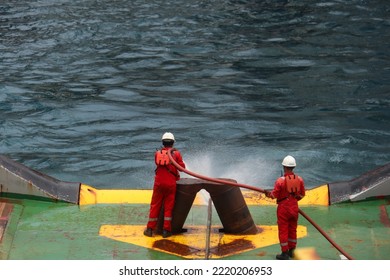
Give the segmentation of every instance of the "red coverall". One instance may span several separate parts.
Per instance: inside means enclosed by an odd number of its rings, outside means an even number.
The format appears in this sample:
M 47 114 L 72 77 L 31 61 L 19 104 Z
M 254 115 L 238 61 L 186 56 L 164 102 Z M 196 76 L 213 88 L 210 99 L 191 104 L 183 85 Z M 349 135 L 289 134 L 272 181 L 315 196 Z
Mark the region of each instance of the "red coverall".
M 147 227 L 153 230 L 157 227 L 157 223 L 161 208 L 164 204 L 164 216 L 163 229 L 171 232 L 172 212 L 174 205 L 175 201 L 176 189 L 176 181 L 180 179 L 180 175 L 176 167 L 172 164 L 167 165 L 163 166 L 156 164 L 155 177 L 154 181 L 153 192 L 151 200 L 149 216 Z M 173 151 L 173 159 L 181 166 L 185 169 L 185 164 L 183 161 L 182 156 L 178 150 Z M 171 148 L 164 147 L 161 149 L 166 150 Z M 156 151 L 155 156 L 156 157 L 158 151 Z
M 279 240 L 282 252 L 286 252 L 291 249 L 295 249 L 297 242 L 297 230 L 299 211 L 297 202 L 305 196 L 305 191 L 304 182 L 302 178 L 292 172 L 286 172 L 283 177 L 279 177 L 275 182 L 273 191 L 271 192 L 271 196 L 277 199 L 277 219 L 279 235 Z M 287 185 L 287 179 L 290 185 L 294 185 L 292 192 L 289 192 Z

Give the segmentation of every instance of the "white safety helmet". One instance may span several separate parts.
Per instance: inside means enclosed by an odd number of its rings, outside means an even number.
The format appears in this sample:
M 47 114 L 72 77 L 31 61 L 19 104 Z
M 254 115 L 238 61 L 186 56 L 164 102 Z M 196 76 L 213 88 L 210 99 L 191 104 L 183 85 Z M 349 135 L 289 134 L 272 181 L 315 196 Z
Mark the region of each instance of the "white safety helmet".
M 286 167 L 296 167 L 296 162 L 295 158 L 289 155 L 285 157 L 282 162 L 282 165 Z
M 173 141 L 174 143 L 175 139 L 173 134 L 169 132 L 165 132 L 162 137 L 162 141 L 166 140 L 171 141 Z

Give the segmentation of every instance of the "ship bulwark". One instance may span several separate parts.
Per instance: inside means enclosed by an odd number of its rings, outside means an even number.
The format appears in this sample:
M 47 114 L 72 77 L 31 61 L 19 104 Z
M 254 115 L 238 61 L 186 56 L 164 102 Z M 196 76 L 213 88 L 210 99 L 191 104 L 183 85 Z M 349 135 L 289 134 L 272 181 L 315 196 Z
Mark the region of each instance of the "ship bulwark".
M 0 155 L 0 196 L 7 196 L 18 195 L 35 197 L 78 204 L 79 200 L 80 186 L 82 184 L 75 182 L 67 182 L 61 181 L 27 167 L 3 155 Z

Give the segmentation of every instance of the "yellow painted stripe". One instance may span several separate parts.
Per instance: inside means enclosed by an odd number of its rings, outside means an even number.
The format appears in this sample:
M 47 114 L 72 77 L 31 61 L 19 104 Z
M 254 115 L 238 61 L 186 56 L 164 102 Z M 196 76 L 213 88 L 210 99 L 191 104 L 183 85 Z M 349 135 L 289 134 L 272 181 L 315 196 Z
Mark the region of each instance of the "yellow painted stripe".
M 140 189 L 97 189 L 92 187 L 88 185 L 82 184 L 80 190 L 80 196 L 79 203 L 80 205 L 95 204 L 118 204 L 122 203 L 135 204 L 150 204 L 152 194 L 152 190 Z M 195 197 L 193 205 L 205 205 L 205 200 L 200 192 Z
M 138 204 L 149 204 L 151 200 L 152 190 L 141 189 L 96 189 L 82 183 L 80 193 L 80 198 L 79 205 L 106 203 L 109 204 L 121 203 Z M 328 185 L 323 185 L 306 191 L 306 195 L 299 203 L 299 205 L 321 205 L 325 206 L 329 205 Z M 242 190 L 243 195 L 247 205 L 276 205 L 276 200 L 269 199 L 262 193 L 250 190 Z M 198 192 L 193 204 L 194 205 L 205 205 L 207 204 L 206 200 L 201 192 Z
M 317 205 L 328 206 L 330 201 L 329 197 L 329 193 L 328 186 L 327 184 L 314 188 L 307 191 L 305 196 L 299 203 L 299 205 Z
M 304 198 L 300 202 L 299 200 L 299 205 L 319 205 L 328 206 L 329 202 L 328 185 L 323 185 L 312 189 L 306 190 L 306 194 Z M 268 198 L 264 194 L 255 191 L 247 190 L 243 190 L 242 192 L 245 199 L 247 205 L 275 205 L 277 200 Z
M 136 245 L 162 252 L 179 256 L 191 259 L 204 259 L 206 256 L 206 226 L 186 226 L 187 232 L 182 234 L 172 236 L 168 238 L 164 238 L 160 235 L 155 235 L 152 237 L 145 237 L 143 233 L 145 225 L 102 225 L 99 231 L 99 235 L 118 241 Z M 212 227 L 210 239 L 210 258 L 215 259 L 237 254 L 252 250 L 269 246 L 279 244 L 278 235 L 278 229 L 277 225 L 268 226 L 266 225 L 260 225 L 258 234 L 252 235 L 235 235 L 225 234 L 218 231 L 218 227 Z M 303 238 L 307 236 L 307 228 L 298 224 L 297 233 L 297 238 Z

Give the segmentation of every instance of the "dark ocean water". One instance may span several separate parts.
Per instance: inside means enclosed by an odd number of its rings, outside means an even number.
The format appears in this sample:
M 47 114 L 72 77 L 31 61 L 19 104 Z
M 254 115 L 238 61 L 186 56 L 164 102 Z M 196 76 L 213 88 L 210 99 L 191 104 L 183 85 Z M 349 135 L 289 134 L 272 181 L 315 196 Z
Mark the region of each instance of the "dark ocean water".
M 154 174 L 153 152 L 160 146 L 161 135 L 167 130 L 173 133 L 189 170 L 214 177 L 234 178 L 241 183 L 268 188 L 281 173 L 281 159 L 289 153 L 298 159 L 296 172 L 303 176 L 308 188 L 328 182 L 348 180 L 390 161 L 390 7 L 387 1 L 301 1 L 218 0 L 214 1 L 171 0 L 166 1 L 86 0 L 12 0 L 0 2 L 0 153 L 28 166 L 61 180 L 82 182 L 98 188 L 151 188 Z

